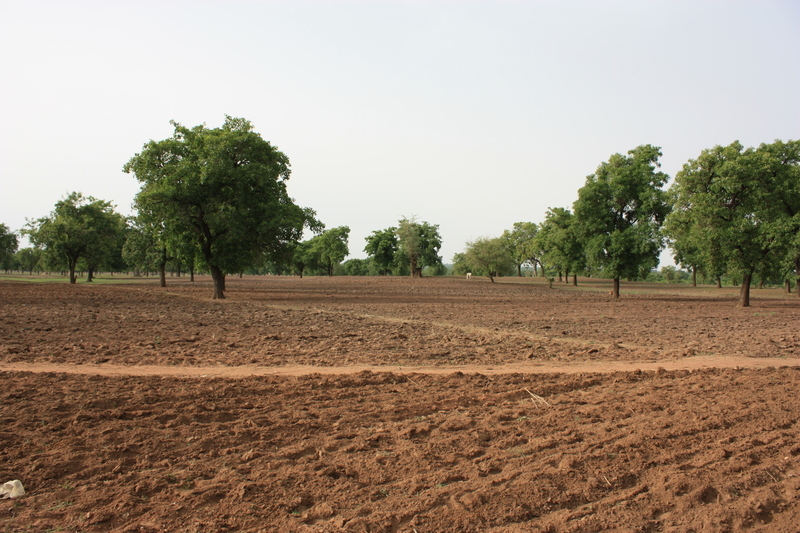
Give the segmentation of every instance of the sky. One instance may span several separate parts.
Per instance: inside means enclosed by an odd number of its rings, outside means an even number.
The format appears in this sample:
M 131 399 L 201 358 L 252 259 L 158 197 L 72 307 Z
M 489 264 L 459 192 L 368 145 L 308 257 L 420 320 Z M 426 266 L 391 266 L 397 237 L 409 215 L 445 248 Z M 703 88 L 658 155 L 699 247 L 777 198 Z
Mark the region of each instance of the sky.
M 499 236 L 516 222 L 542 222 L 549 207 L 571 207 L 588 175 L 611 156 L 648 143 L 662 148 L 661 170 L 672 176 L 705 149 L 739 140 L 746 146 L 800 138 L 800 2 L 762 0 L 384 1 L 74 1 L 0 0 L 0 222 L 17 231 L 29 220 L 49 215 L 55 203 L 73 191 L 111 202 L 127 216 L 140 184 L 121 168 L 146 142 L 171 137 L 173 120 L 187 126 L 221 127 L 226 115 L 249 119 L 255 130 L 289 157 L 293 171 L 287 188 L 298 205 L 313 208 L 327 227 L 350 226 L 350 257 L 364 258 L 365 237 L 406 217 L 439 225 L 445 263 L 475 238 Z

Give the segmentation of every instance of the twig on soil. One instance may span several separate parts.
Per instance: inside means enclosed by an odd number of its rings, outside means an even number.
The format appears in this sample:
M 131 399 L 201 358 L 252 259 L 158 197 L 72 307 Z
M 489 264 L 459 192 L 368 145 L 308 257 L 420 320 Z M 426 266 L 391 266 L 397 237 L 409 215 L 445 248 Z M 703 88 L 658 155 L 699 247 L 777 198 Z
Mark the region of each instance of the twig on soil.
M 608 486 L 612 486 L 612 485 L 609 481 L 605 475 L 603 475 L 603 479 L 605 480 L 608 485 Z
M 532 397 L 533 404 L 538 408 L 540 403 L 549 407 L 552 406 L 545 399 L 540 396 L 533 393 L 529 390 L 526 388 L 523 389 Z

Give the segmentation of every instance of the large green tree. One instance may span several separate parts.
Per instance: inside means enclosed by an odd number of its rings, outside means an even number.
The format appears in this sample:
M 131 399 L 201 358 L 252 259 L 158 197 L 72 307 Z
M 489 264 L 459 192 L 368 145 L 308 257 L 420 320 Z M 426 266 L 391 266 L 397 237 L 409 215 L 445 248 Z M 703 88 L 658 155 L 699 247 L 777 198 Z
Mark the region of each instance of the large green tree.
M 769 263 L 785 261 L 797 241 L 797 232 L 800 225 L 800 192 L 797 181 L 797 166 L 800 159 L 800 145 L 777 142 L 771 145 L 762 145 L 759 149 L 747 148 L 737 141 L 727 146 L 717 146 L 703 151 L 697 159 L 690 160 L 683 166 L 670 190 L 674 206 L 666 227 L 669 235 L 679 249 L 686 248 L 696 250 L 702 263 L 742 280 L 738 302 L 743 307 L 750 306 L 750 288 L 754 272 L 764 273 L 779 270 Z
M 121 242 L 121 236 L 125 227 L 124 217 L 115 211 L 111 203 L 91 197 L 84 197 L 80 192 L 73 192 L 57 203 L 50 215 L 28 223 L 25 231 L 30 237 L 32 244 L 43 251 L 50 265 L 65 267 L 69 272 L 70 284 L 76 283 L 76 269 L 79 260 L 83 260 L 90 270 L 89 280 L 91 280 L 91 271 L 98 266 L 109 262 Z
M 18 248 L 18 240 L 17 235 L 13 232 L 4 224 L 0 224 L 0 268 L 7 271 L 10 270 L 13 263 L 15 254 Z
M 327 230 L 312 239 L 312 253 L 315 254 L 317 263 L 324 267 L 328 276 L 333 276 L 334 267 L 342 262 L 349 253 L 348 243 L 350 228 L 346 226 L 342 226 Z
M 174 133 L 170 139 L 149 142 L 124 167 L 124 172 L 133 173 L 142 185 L 135 202 L 140 212 L 162 223 L 167 234 L 180 240 L 191 237 L 196 244 L 214 280 L 214 299 L 224 298 L 226 274 L 240 272 L 262 261 L 265 254 L 278 256 L 301 238 L 304 227 L 318 227 L 313 211 L 297 206 L 287 192 L 286 183 L 290 175 L 290 165 L 288 157 L 255 132 L 248 120 L 227 116 L 221 128 L 208 128 L 202 125 L 190 129 L 172 121 Z
M 422 277 L 422 271 L 426 266 L 437 267 L 442 264 L 442 260 L 438 253 L 441 247 L 442 243 L 438 225 L 434 225 L 427 222 L 419 222 L 414 219 L 403 218 L 398 223 L 397 232 L 400 254 L 407 259 L 412 277 Z
M 466 262 L 476 274 L 486 275 L 493 284 L 496 276 L 508 273 L 513 271 L 515 267 L 515 260 L 510 254 L 503 237 L 497 238 L 480 238 L 468 243 L 465 254 L 465 258 Z
M 396 227 L 391 227 L 386 229 L 373 231 L 372 234 L 365 238 L 367 243 L 364 250 L 367 253 L 375 267 L 381 275 L 387 275 L 395 264 L 397 254 L 399 247 L 399 243 Z
M 629 151 L 627 155 L 616 154 L 598 167 L 595 173 L 587 177 L 586 183 L 579 191 L 579 197 L 573 206 L 577 234 L 584 247 L 589 265 L 601 269 L 613 278 L 613 297 L 619 299 L 619 284 L 622 277 L 641 277 L 658 265 L 659 254 L 665 243 L 659 230 L 670 209 L 666 193 L 662 188 L 668 180 L 668 175 L 656 170 L 659 166 L 660 149 L 650 145 L 643 145 Z
M 772 238 L 778 241 L 786 250 L 785 259 L 774 268 L 779 271 L 794 271 L 796 282 L 800 288 L 800 140 L 781 141 L 777 140 L 772 143 L 761 144 L 755 151 L 756 172 L 762 175 L 761 180 L 769 184 L 769 200 L 765 203 L 769 209 L 766 215 L 771 221 L 769 228 Z M 796 292 L 800 298 L 800 289 Z
M 536 269 L 539 262 L 537 251 L 535 244 L 535 238 L 539 230 L 539 226 L 535 223 L 531 222 L 515 222 L 512 230 L 505 230 L 502 236 L 503 243 L 515 264 L 518 276 L 522 277 L 522 266 L 528 265 Z
M 303 278 L 306 269 L 313 269 L 317 268 L 318 255 L 313 250 L 314 243 L 312 239 L 295 244 L 293 250 L 291 260 L 292 267 L 296 270 L 300 278 Z
M 27 271 L 31 275 L 34 269 L 38 269 L 42 253 L 41 250 L 32 247 L 28 247 L 19 250 L 15 255 L 16 260 L 18 267 L 21 271 Z
M 545 264 L 556 269 L 560 279 L 563 272 L 567 280 L 572 273 L 573 285 L 577 285 L 577 273 L 585 267 L 585 254 L 579 238 L 576 231 L 575 218 L 570 210 L 563 208 L 552 208 L 547 211 L 545 220 L 540 224 L 538 233 L 535 239 L 535 248 L 541 250 L 542 260 Z

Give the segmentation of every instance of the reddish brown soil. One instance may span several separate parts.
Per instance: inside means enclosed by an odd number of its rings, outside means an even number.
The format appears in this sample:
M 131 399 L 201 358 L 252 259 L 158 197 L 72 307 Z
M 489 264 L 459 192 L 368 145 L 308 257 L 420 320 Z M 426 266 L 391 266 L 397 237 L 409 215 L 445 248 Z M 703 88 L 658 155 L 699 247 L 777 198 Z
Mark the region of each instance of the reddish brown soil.
M 754 291 L 752 309 L 736 308 L 731 293 L 705 289 L 637 286 L 619 302 L 610 302 L 601 285 L 579 290 L 508 279 L 501 283 L 447 279 L 263 278 L 229 280 L 228 300 L 211 302 L 208 284 L 171 281 L 166 290 L 149 283 L 116 285 L 0 283 L 0 482 L 20 478 L 29 493 L 20 499 L 0 501 L 0 531 L 226 531 L 389 532 L 800 531 L 800 385 L 798 320 L 800 301 L 776 291 Z

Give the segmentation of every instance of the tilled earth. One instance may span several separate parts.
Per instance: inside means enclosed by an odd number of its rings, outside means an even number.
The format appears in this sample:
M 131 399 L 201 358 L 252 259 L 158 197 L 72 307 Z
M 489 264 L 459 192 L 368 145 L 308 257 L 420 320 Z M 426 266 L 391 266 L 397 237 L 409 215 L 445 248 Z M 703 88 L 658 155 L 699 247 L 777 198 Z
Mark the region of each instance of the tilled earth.
M 611 302 L 602 284 L 550 289 L 539 281 L 508 279 L 496 284 L 474 279 L 312 278 L 230 278 L 226 301 L 211 301 L 209 284 L 170 279 L 167 289 L 146 283 L 78 285 L 0 282 L 0 482 L 20 478 L 29 493 L 19 499 L 0 501 L 0 531 L 233 531 L 382 532 L 787 531 L 800 531 L 800 371 L 798 365 L 800 300 L 775 290 L 756 290 L 751 309 L 736 308 L 732 292 L 664 286 L 631 286 L 620 302 Z M 770 368 L 724 368 L 732 357 L 779 358 L 784 362 Z M 241 367 L 237 378 L 189 377 L 191 367 Z M 255 375 L 247 369 L 285 369 L 289 365 L 315 365 L 294 375 Z M 108 375 L 119 366 L 164 368 L 143 376 Z M 681 370 L 634 370 L 640 362 L 662 363 Z M 596 371 L 606 362 L 631 364 L 628 372 Z M 375 365 L 375 370 L 354 373 L 337 368 Z M 696 356 L 711 357 L 720 365 L 695 365 Z M 67 373 L 64 369 L 78 364 L 85 374 Z M 11 371 L 14 365 L 29 365 L 30 372 Z

